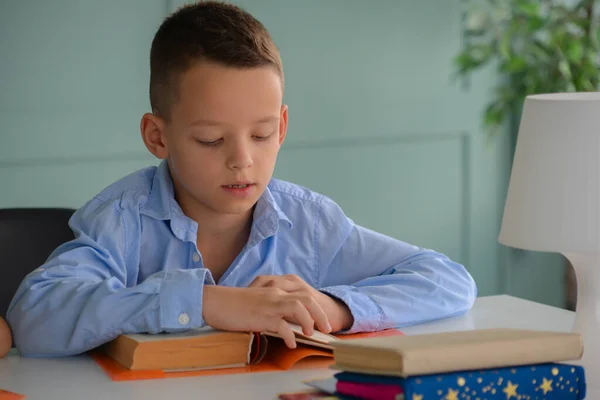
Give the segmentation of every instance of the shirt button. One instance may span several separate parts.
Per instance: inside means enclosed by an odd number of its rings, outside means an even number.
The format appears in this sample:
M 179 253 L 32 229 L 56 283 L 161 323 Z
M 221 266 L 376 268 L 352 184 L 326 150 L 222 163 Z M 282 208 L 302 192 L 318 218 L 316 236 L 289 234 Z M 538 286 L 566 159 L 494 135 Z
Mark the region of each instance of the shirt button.
M 185 325 L 189 324 L 190 320 L 189 316 L 185 313 L 179 314 L 178 321 L 180 324 L 185 326 Z
M 194 253 L 192 257 L 193 261 L 195 262 L 199 262 L 200 260 L 200 255 L 198 253 Z

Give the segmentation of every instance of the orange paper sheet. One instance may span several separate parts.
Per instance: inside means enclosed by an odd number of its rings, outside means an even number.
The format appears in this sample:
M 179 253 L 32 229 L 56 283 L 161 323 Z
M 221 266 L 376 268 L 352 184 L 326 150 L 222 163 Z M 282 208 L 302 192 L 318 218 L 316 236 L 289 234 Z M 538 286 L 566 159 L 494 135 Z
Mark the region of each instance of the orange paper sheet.
M 170 372 L 159 370 L 129 370 L 110 357 L 98 351 L 93 351 L 89 354 L 113 381 L 123 381 L 157 379 L 198 376 L 205 376 L 276 371 L 283 371 L 291 369 L 303 369 L 326 368 L 333 364 L 333 355 L 330 351 L 299 345 L 295 350 L 288 349 L 283 342 L 275 341 L 269 343 L 269 349 L 264 359 L 258 364 L 235 368 Z M 403 335 L 400 331 L 393 329 L 378 332 L 354 334 L 348 335 L 338 335 L 340 339 L 352 339 L 377 336 L 392 336 Z M 1 397 L 0 400 L 9 400 Z
M 16 393 L 1 389 L 0 390 L 0 400 L 20 400 L 25 399 L 26 396 Z

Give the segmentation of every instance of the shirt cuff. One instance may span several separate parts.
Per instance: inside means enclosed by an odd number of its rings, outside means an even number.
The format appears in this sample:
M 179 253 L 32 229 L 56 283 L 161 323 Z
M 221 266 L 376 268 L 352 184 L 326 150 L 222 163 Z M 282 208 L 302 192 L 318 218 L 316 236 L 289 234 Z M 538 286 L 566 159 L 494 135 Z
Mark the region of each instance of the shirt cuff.
M 201 268 L 192 270 L 175 269 L 166 271 L 161 284 L 159 293 L 160 325 L 162 330 L 181 330 L 204 327 L 205 322 L 202 316 L 202 308 L 203 290 L 204 284 L 209 282 L 206 269 Z
M 359 291 L 356 287 L 350 286 L 334 286 L 320 289 L 318 290 L 340 300 L 347 305 L 354 319 L 353 325 L 347 330 L 337 333 L 344 333 L 367 332 L 378 331 L 382 325 L 383 317 L 383 311 L 375 301 L 369 296 Z

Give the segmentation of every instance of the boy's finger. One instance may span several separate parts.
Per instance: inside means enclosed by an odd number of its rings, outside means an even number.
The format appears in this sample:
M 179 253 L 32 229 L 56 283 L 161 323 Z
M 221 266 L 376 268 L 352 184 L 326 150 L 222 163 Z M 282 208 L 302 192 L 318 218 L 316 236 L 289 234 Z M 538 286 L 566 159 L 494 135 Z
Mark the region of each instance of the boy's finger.
M 320 305 L 313 296 L 309 296 L 304 302 L 304 304 L 310 313 L 312 318 L 316 324 L 319 331 L 326 333 L 331 333 L 331 327 L 327 315 Z
M 303 333 L 307 335 L 312 335 L 314 332 L 314 328 L 315 322 L 311 316 L 310 312 L 305 306 L 302 301 L 297 299 L 293 299 L 289 304 L 290 309 L 286 314 L 286 318 L 292 321 L 296 321 L 302 328 Z
M 283 279 L 277 279 L 279 280 L 270 281 L 274 283 L 271 286 L 282 290 L 288 293 L 291 293 L 301 291 L 307 289 L 302 284 L 296 281 L 294 281 Z
M 266 284 L 268 282 L 274 278 L 273 276 L 263 275 L 256 277 L 248 287 L 252 288 L 255 287 L 264 287 Z
M 293 280 L 289 280 L 282 277 L 276 276 L 265 276 L 256 278 L 249 286 L 251 288 L 255 287 L 256 288 L 264 287 L 277 288 L 289 293 L 295 292 L 307 289 L 303 281 L 301 282 Z
M 295 335 L 293 331 L 289 325 L 285 320 L 281 319 L 278 326 L 277 333 L 284 341 L 287 347 L 292 349 L 296 348 L 296 344 Z

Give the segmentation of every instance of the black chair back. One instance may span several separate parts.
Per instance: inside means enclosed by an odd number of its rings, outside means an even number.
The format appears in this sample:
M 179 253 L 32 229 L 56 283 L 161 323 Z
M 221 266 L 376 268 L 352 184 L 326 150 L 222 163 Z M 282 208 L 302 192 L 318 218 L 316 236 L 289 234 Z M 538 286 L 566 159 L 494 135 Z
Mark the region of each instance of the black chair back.
M 68 221 L 75 210 L 66 208 L 14 208 L 10 209 L 0 209 L 0 316 L 5 317 L 10 302 L 20 284 L 26 275 L 43 264 L 51 253 L 60 245 L 74 238 L 73 233 L 68 225 Z

